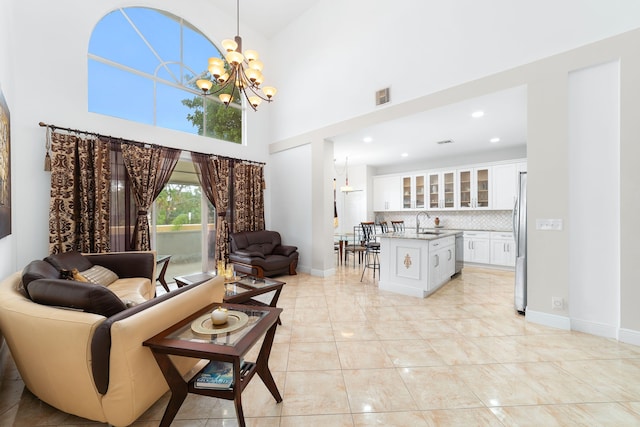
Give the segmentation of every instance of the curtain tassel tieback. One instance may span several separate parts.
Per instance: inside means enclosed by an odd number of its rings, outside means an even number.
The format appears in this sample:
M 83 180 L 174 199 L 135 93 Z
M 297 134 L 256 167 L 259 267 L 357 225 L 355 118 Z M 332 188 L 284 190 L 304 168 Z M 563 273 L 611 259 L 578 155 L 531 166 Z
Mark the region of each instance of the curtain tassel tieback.
M 137 213 L 138 216 L 144 215 L 145 217 L 148 213 L 148 211 L 143 210 L 139 210 Z

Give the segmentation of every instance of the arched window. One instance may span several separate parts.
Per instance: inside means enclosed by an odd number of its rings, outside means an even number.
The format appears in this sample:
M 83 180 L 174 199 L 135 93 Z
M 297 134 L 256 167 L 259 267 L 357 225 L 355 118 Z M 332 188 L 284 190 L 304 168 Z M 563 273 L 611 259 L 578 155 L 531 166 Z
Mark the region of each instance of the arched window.
M 195 84 L 196 80 L 207 73 L 208 57 L 223 57 L 215 45 L 193 26 L 181 18 L 167 12 L 149 8 L 132 7 L 116 9 L 102 18 L 93 30 L 88 50 L 88 109 L 92 112 L 238 143 L 242 141 L 242 111 L 240 105 L 233 104 L 226 108 L 216 97 L 203 97 Z

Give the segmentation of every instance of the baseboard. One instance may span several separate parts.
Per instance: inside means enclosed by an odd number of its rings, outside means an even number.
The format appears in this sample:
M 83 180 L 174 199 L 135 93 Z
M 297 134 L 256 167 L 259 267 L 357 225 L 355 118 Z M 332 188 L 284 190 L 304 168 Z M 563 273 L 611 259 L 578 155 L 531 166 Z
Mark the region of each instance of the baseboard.
M 327 277 L 334 276 L 336 273 L 336 268 L 331 268 L 329 269 L 324 270 L 316 269 L 311 269 L 309 273 L 311 276 L 320 277 Z
M 590 334 L 602 337 L 609 338 L 617 339 L 617 327 L 601 323 L 579 319 L 570 319 L 570 326 L 571 330 L 573 330 Z
M 555 315 L 547 313 L 534 311 L 527 309 L 525 316 L 527 321 L 534 323 L 565 330 L 571 330 L 571 323 L 569 318 L 565 316 Z
M 618 341 L 638 346 L 640 346 L 640 331 L 631 330 L 627 329 L 620 328 L 618 332 Z

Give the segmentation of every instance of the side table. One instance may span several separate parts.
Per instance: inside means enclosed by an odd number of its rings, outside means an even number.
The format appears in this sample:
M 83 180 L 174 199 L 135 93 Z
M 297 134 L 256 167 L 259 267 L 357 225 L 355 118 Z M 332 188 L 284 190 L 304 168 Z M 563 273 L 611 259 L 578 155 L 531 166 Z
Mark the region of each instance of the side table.
M 226 303 L 242 304 L 260 306 L 276 307 L 283 286 L 287 283 L 267 278 L 260 278 L 250 275 L 246 275 L 230 283 L 225 283 L 225 294 L 222 301 Z M 270 301 L 266 303 L 256 299 L 254 297 L 261 295 L 267 294 L 272 292 L 274 293 Z M 279 317 L 278 324 L 281 324 Z
M 218 334 L 210 333 L 203 334 L 199 327 L 193 328 L 191 323 L 200 324 L 200 320 L 221 304 L 213 303 L 144 342 L 143 345 L 149 347 L 171 391 L 171 397 L 160 424 L 161 427 L 170 426 L 186 397 L 190 393 L 220 398 L 234 401 L 239 427 L 246 427 L 242 406 L 241 394 L 255 374 L 257 373 L 276 401 L 281 403 L 282 399 L 268 366 L 268 362 L 277 326 L 276 322 L 282 310 L 277 308 L 227 304 L 222 304 L 224 308 L 243 313 L 249 318 L 241 328 Z M 233 365 L 234 384 L 228 389 L 197 388 L 194 383 L 201 371 L 191 378 L 184 378 L 171 360 L 170 355 L 229 362 Z M 244 364 L 245 369 L 241 371 L 243 356 L 264 336 L 256 362 Z
M 167 283 L 165 277 L 166 272 L 171 256 L 172 255 L 159 255 L 156 261 L 156 266 L 162 266 L 156 280 L 160 282 L 164 289 L 168 292 L 170 291 Z

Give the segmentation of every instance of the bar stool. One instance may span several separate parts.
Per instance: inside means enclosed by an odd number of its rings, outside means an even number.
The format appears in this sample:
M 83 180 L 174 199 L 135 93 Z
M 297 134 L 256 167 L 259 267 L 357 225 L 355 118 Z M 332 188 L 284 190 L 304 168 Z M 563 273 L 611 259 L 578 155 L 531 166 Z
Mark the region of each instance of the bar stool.
M 380 243 L 376 241 L 375 242 L 374 233 L 375 222 L 362 222 L 361 225 L 365 243 L 365 254 L 364 267 L 361 279 L 361 283 L 367 268 L 373 268 L 373 277 L 375 281 L 376 270 L 380 271 L 380 264 L 379 260 L 380 248 Z
M 398 220 L 400 221 L 391 221 L 392 229 L 393 227 L 393 232 L 404 232 L 405 230 L 404 221 L 402 220 Z

